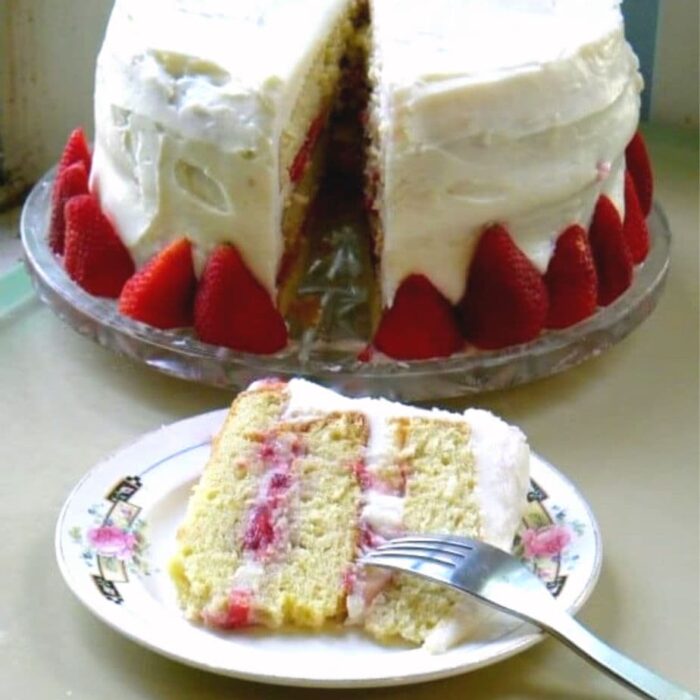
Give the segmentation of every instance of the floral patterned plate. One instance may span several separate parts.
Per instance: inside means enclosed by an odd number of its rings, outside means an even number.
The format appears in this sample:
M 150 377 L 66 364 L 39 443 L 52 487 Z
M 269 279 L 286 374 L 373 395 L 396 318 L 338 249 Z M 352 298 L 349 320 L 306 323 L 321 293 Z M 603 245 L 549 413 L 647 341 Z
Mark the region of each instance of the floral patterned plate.
M 381 646 L 353 629 L 329 629 L 321 633 L 248 631 L 222 634 L 189 623 L 181 615 L 166 567 L 174 549 L 175 532 L 183 516 L 188 496 L 208 457 L 211 439 L 223 421 L 226 411 L 216 411 L 175 423 L 147 435 L 97 465 L 77 485 L 64 505 L 57 523 L 55 545 L 59 567 L 69 587 L 89 610 L 122 634 L 163 655 L 212 672 L 270 683 L 314 687 L 368 687 L 406 684 L 460 674 L 501 660 L 528 648 L 544 637 L 536 628 L 489 609 L 474 630 L 471 639 L 442 654 L 432 655 L 421 649 Z M 572 484 L 550 464 L 533 454 L 528 506 L 515 542 L 516 551 L 543 580 L 564 607 L 575 613 L 589 596 L 599 575 L 602 551 L 599 530 L 588 505 Z

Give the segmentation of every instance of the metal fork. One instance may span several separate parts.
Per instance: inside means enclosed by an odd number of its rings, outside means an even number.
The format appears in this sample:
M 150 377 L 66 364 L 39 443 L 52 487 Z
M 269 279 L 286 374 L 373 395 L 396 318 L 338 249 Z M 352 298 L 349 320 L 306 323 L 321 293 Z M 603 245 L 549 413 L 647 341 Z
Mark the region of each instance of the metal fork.
M 628 658 L 599 639 L 571 616 L 557 603 L 542 581 L 513 556 L 483 542 L 455 536 L 416 535 L 396 538 L 368 552 L 361 559 L 359 563 L 415 574 L 434 582 L 443 584 L 476 597 L 487 604 L 535 625 L 559 639 L 587 660 L 640 696 L 657 700 L 697 700 L 696 696 L 673 684 Z

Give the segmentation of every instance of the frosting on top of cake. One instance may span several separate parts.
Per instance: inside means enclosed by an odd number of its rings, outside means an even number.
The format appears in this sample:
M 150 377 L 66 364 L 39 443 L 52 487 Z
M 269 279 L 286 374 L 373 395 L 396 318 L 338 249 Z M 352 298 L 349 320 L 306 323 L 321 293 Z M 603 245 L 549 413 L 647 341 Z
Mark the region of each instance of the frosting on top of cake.
M 623 153 L 637 126 L 642 85 L 637 59 L 624 38 L 622 17 L 617 0 L 437 0 L 427 4 L 420 0 L 373 0 L 372 9 L 373 46 L 370 72 L 376 84 L 370 119 L 380 144 L 373 157 L 382 177 L 378 202 L 383 238 L 381 261 L 384 303 L 389 306 L 401 281 L 411 273 L 424 273 L 451 302 L 458 303 L 466 287 L 466 274 L 479 232 L 489 223 L 504 223 L 519 246 L 543 273 L 546 269 L 557 235 L 574 222 L 588 227 L 598 195 L 607 193 L 623 215 Z

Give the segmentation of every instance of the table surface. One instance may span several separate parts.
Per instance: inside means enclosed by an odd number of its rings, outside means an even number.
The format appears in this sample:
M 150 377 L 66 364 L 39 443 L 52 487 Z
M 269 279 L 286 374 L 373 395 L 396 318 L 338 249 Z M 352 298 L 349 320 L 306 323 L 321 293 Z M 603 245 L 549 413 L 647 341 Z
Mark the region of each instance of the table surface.
M 578 618 L 610 643 L 678 683 L 698 692 L 699 633 L 698 260 L 698 133 L 658 127 L 646 128 L 656 174 L 656 193 L 669 218 L 674 236 L 670 276 L 658 308 L 640 328 L 605 354 L 563 374 L 507 391 L 439 403 L 456 410 L 473 404 L 490 409 L 522 427 L 535 450 L 564 472 L 579 486 L 597 516 L 605 545 L 601 580 Z M 9 313 L 0 314 L 0 462 L 0 523 L 5 533 L 0 558 L 3 574 L 0 604 L 0 665 L 3 697 L 9 700 L 184 698 L 315 698 L 330 692 L 269 687 L 194 670 L 149 652 L 109 629 L 80 605 L 62 581 L 54 558 L 53 537 L 57 514 L 75 482 L 101 458 L 157 426 L 229 404 L 233 394 L 170 378 L 106 351 L 72 331 L 36 300 L 31 299 Z M 510 698 L 555 699 L 626 698 L 629 694 L 555 641 L 548 639 L 514 658 L 465 675 L 421 685 L 372 691 L 335 691 L 333 697 L 446 698 Z

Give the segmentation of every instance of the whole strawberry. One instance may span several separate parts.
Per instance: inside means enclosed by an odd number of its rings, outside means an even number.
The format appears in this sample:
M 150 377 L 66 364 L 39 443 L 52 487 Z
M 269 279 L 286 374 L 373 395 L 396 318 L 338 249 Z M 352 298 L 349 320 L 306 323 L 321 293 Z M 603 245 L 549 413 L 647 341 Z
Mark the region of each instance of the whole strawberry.
M 125 315 L 158 328 L 167 329 L 184 327 L 193 325 L 193 310 L 196 287 L 197 283 L 193 267 L 191 245 L 187 239 L 182 238 L 173 242 L 160 252 L 126 282 L 119 298 L 119 311 Z
M 103 214 L 96 198 L 92 195 L 80 195 L 69 200 L 65 206 L 65 218 L 66 224 L 64 264 L 66 271 L 71 278 L 84 289 L 93 295 L 114 298 L 118 297 L 126 281 L 134 272 L 134 265 L 130 255 L 107 218 Z
M 65 205 L 72 198 L 79 195 L 88 194 L 88 174 L 83 161 L 78 161 L 63 169 L 57 174 L 52 193 L 51 214 L 49 229 L 49 244 L 53 252 L 58 255 L 63 254 L 65 243 Z
M 638 264 L 644 261 L 649 253 L 650 245 L 649 233 L 646 221 L 638 200 L 636 188 L 629 171 L 625 175 L 625 217 L 623 225 L 623 235 L 629 249 L 633 264 Z
M 609 198 L 603 194 L 598 200 L 592 221 L 589 230 L 589 239 L 598 278 L 598 303 L 602 306 L 607 306 L 620 296 L 631 284 L 633 275 L 633 265 L 631 255 L 623 233 L 623 227 L 617 210 Z
M 283 319 L 275 307 L 269 294 L 248 269 L 235 246 L 222 244 L 215 249 L 208 260 L 198 286 L 195 299 L 194 317 L 197 336 L 204 342 L 224 346 L 241 351 L 259 354 L 271 354 L 284 348 L 287 342 L 287 329 Z
M 549 298 L 549 304 L 546 327 L 556 329 L 566 328 L 592 315 L 597 307 L 597 276 L 592 255 L 585 230 L 581 226 L 573 225 L 565 230 L 557 239 L 554 253 L 549 263 L 544 279 Z
M 374 339 L 375 347 L 394 359 L 413 360 L 449 356 L 461 348 L 464 343 L 454 309 L 424 275 L 411 275 L 402 282 L 395 296 L 392 306 L 385 311 Z
M 466 292 L 460 304 L 465 337 L 478 348 L 497 349 L 535 339 L 543 328 L 548 314 L 548 295 L 541 274 L 515 244 L 506 229 L 500 225 L 494 225 L 484 231 L 478 243 L 470 268 Z
M 82 162 L 88 175 L 90 174 L 92 162 L 92 157 L 83 128 L 78 126 L 70 135 L 65 146 L 58 164 L 57 175 L 61 174 L 63 170 L 77 162 Z
M 653 178 L 649 155 L 643 138 L 640 132 L 637 132 L 626 148 L 626 163 L 627 169 L 633 180 L 642 213 L 644 217 L 648 216 L 652 208 L 653 194 Z

